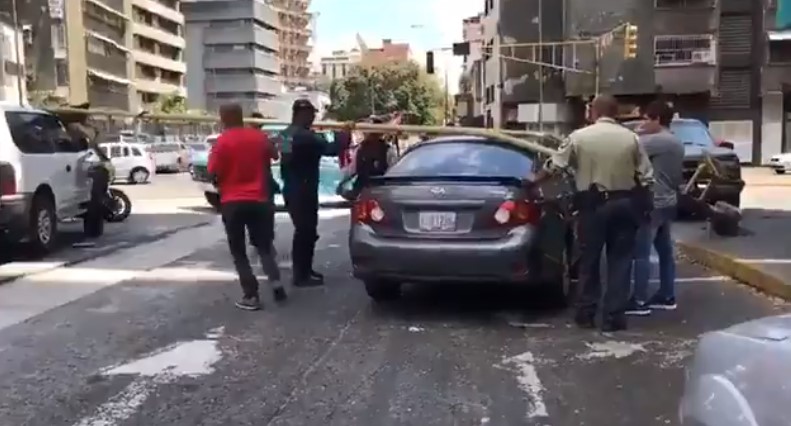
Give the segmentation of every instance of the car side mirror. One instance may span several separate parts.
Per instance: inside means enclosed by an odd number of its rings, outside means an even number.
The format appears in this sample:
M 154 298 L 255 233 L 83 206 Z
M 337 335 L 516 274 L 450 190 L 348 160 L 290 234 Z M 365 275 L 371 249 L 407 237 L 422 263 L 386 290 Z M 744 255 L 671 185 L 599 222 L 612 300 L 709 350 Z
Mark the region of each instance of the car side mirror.
M 720 147 L 728 149 L 733 150 L 735 147 L 733 143 L 728 141 L 720 141 L 718 145 Z

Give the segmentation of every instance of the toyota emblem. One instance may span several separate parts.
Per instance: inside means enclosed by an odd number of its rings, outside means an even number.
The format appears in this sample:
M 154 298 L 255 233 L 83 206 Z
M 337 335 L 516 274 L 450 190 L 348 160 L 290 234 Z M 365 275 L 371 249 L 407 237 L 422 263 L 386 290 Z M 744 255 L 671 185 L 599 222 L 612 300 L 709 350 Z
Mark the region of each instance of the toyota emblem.
M 445 189 L 441 187 L 434 187 L 430 189 L 430 191 L 431 193 L 436 196 L 440 196 L 445 194 Z

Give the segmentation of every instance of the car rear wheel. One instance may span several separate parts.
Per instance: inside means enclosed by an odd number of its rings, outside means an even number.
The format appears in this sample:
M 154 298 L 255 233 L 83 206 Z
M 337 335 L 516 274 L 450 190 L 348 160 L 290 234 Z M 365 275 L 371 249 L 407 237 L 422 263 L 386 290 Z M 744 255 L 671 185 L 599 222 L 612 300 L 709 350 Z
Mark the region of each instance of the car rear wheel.
M 774 170 L 776 174 L 781 175 L 785 174 L 785 170 L 777 169 Z
M 375 279 L 373 280 L 365 280 L 364 283 L 368 296 L 376 302 L 385 302 L 397 300 L 401 295 L 401 283 L 387 280 L 379 280 Z
M 219 194 L 210 192 L 205 192 L 204 194 L 206 201 L 210 204 L 212 208 L 219 212 L 220 210 L 221 203 Z
M 150 174 L 145 168 L 139 167 L 131 171 L 129 179 L 130 183 L 135 184 L 143 184 L 147 182 L 150 176 Z
M 572 269 L 569 260 L 569 255 L 568 250 L 563 252 L 561 261 L 553 264 L 549 266 L 550 270 L 545 276 L 545 284 L 548 290 L 553 304 L 560 308 L 566 308 L 573 305 L 576 300 L 578 293 L 578 280 L 572 278 Z
M 48 254 L 53 250 L 57 233 L 57 220 L 54 203 L 52 199 L 43 193 L 39 193 L 34 197 L 30 213 L 29 236 L 29 241 L 32 251 L 39 255 L 44 255 Z

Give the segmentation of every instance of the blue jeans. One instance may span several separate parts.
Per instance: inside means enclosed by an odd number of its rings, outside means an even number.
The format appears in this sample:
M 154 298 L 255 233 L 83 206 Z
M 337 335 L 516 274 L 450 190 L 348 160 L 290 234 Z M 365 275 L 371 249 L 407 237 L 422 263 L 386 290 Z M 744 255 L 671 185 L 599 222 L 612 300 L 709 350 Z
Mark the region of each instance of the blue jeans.
M 647 292 L 651 266 L 650 259 L 651 247 L 655 247 L 659 260 L 659 275 L 660 287 L 655 296 L 662 299 L 675 297 L 674 283 L 676 273 L 673 244 L 671 233 L 671 225 L 676 216 L 677 208 L 673 206 L 654 210 L 650 223 L 642 226 L 638 231 L 634 254 L 634 278 L 633 297 L 635 301 L 648 302 Z

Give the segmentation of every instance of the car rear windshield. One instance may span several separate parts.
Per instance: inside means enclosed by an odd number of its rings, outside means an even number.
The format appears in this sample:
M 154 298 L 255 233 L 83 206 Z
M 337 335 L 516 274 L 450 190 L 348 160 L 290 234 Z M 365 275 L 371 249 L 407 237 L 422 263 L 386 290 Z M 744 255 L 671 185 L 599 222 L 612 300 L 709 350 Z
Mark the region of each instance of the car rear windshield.
M 534 159 L 527 154 L 512 148 L 484 142 L 454 141 L 429 144 L 415 148 L 404 155 L 387 173 L 390 176 L 487 176 L 524 178 L 532 174 L 534 165 Z
M 696 121 L 673 121 L 670 127 L 671 131 L 686 145 L 692 145 L 709 147 L 714 145 L 714 141 L 709 132 L 708 128 L 703 123 Z

